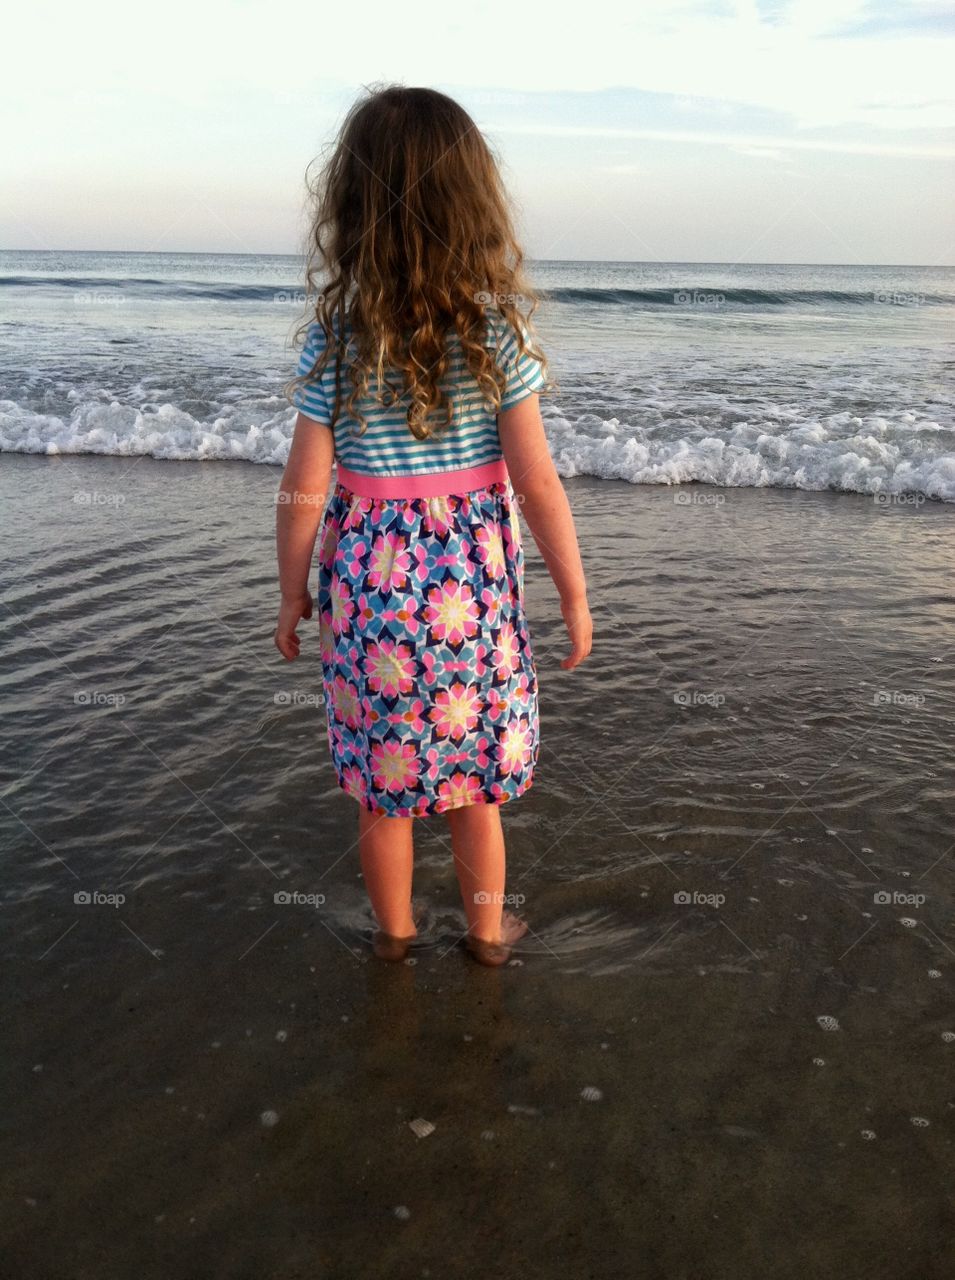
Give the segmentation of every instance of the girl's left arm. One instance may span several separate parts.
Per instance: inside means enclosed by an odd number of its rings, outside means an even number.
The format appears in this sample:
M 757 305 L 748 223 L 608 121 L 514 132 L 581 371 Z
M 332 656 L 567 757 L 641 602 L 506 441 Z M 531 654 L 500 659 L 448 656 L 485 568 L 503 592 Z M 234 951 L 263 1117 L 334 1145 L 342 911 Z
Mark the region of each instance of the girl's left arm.
M 288 459 L 277 494 L 276 519 L 276 537 L 281 601 L 274 642 L 286 660 L 291 661 L 299 656 L 300 642 L 296 631 L 299 621 L 312 617 L 312 599 L 307 587 L 315 540 L 328 494 L 334 457 L 334 433 L 332 428 L 298 414 Z

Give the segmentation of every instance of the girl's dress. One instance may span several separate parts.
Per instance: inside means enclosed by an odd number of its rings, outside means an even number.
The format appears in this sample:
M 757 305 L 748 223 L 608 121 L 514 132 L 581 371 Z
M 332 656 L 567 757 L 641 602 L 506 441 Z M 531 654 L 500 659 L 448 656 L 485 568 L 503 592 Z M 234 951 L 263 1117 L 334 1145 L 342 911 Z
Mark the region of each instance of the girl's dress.
M 336 483 L 320 527 L 317 605 L 330 749 L 340 786 L 368 809 L 389 816 L 425 816 L 475 803 L 504 803 L 530 787 L 539 749 L 537 680 L 524 608 L 523 555 L 517 503 L 501 450 L 495 410 L 484 400 L 452 333 L 452 361 L 446 384 L 453 397 L 455 420 L 434 439 L 417 440 L 407 427 L 405 400 L 388 409 L 374 402 L 374 378 L 362 410 L 368 426 L 357 435 L 357 422 L 343 410 L 335 426 Z M 545 384 L 539 363 L 526 353 L 519 357 L 516 334 L 501 316 L 489 316 L 487 343 L 508 380 L 501 408 L 509 408 Z M 321 430 L 329 428 L 335 392 L 334 359 L 296 392 L 294 405 Z M 310 325 L 298 372 L 308 374 L 326 340 L 320 324 Z M 350 384 L 343 369 L 342 401 Z

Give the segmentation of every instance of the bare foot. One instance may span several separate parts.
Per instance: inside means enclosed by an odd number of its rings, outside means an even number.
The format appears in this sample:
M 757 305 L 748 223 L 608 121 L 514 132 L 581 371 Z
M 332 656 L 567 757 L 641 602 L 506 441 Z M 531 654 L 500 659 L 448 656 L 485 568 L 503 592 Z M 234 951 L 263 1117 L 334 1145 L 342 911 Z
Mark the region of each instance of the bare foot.
M 499 967 L 507 962 L 511 955 L 512 945 L 528 932 L 528 924 L 507 910 L 502 915 L 500 938 L 493 940 L 479 938 L 469 933 L 465 939 L 465 945 L 472 955 L 480 964 L 490 967 Z
M 414 931 L 407 935 L 401 936 L 392 935 L 380 930 L 375 932 L 372 942 L 373 952 L 378 958 L 389 961 L 398 962 L 405 960 L 412 944 L 417 939 L 417 927 L 421 922 L 425 914 L 426 907 L 423 902 L 413 901 L 412 906 L 412 916 Z

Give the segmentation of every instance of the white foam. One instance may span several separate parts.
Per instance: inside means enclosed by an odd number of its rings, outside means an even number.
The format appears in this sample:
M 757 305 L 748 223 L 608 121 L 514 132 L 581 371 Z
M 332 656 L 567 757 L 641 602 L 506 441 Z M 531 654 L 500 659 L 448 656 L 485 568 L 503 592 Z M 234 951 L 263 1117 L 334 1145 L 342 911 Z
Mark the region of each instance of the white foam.
M 697 482 L 726 487 L 784 487 L 808 490 L 835 490 L 891 497 L 918 494 L 955 503 L 955 431 L 910 412 L 900 412 L 894 419 L 836 414 L 817 420 L 801 420 L 792 409 L 768 408 L 759 412 L 762 420 L 699 428 L 675 406 L 662 422 L 646 427 L 585 414 L 572 421 L 548 409 L 545 423 L 557 469 L 564 477 L 585 476 L 644 484 L 676 485 Z M 201 421 L 169 402 L 145 410 L 104 397 L 79 401 L 67 417 L 33 412 L 10 400 L 0 400 L 0 451 L 40 454 L 94 454 L 180 460 L 232 460 L 284 466 L 296 415 L 288 407 L 225 403 L 211 421 Z

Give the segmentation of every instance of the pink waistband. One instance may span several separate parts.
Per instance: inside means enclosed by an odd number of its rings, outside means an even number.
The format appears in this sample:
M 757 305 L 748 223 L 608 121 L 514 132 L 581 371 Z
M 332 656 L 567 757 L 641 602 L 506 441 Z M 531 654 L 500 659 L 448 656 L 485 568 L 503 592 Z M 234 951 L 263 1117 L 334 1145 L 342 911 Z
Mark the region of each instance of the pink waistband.
M 337 464 L 337 481 L 358 496 L 380 499 L 402 499 L 425 498 L 467 493 L 494 483 L 507 481 L 508 475 L 504 458 L 477 466 L 449 471 L 393 476 L 375 476 L 358 473 Z

